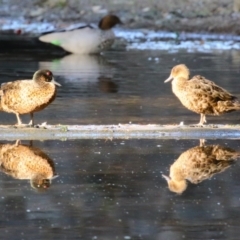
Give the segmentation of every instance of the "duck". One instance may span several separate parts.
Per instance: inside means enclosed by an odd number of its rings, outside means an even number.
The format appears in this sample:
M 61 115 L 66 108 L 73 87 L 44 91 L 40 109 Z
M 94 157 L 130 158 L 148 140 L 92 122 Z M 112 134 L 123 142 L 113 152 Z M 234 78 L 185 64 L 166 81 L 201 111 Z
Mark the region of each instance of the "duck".
M 52 180 L 58 176 L 55 171 L 54 163 L 50 157 L 38 148 L 31 146 L 24 145 L 20 143 L 20 140 L 18 140 L 13 144 L 0 144 L 0 171 L 16 179 L 22 180 L 26 179 L 30 179 L 30 184 L 32 188 L 38 191 L 45 190 L 49 188 Z
M 173 92 L 184 106 L 188 109 L 199 114 L 200 114 L 200 120 L 197 126 L 203 126 L 206 122 L 206 115 L 219 115 L 225 113 L 231 112 L 240 109 L 240 104 L 236 96 L 233 95 L 223 88 L 217 85 L 212 81 L 209 80 L 202 76 L 198 75 L 194 76 L 190 79 L 190 71 L 185 64 L 180 64 L 173 67 L 171 71 L 170 76 L 164 82 L 166 83 L 171 81 L 172 85 L 172 90 Z
M 219 145 L 210 145 L 200 144 L 200 146 L 196 146 L 187 150 L 181 154 L 178 158 L 170 167 L 170 172 L 169 176 L 162 175 L 168 183 L 169 190 L 173 192 L 178 194 L 182 194 L 186 190 L 188 185 L 188 181 L 194 184 L 197 184 L 207 179 L 211 178 L 214 174 L 220 173 L 224 171 L 234 164 L 240 156 L 240 152 L 238 152 L 231 148 Z
M 46 69 L 42 69 L 35 72 L 31 80 L 17 80 L 12 82 L 2 83 L 0 91 L 0 110 L 10 113 L 14 113 L 17 118 L 17 122 L 16 126 L 24 126 L 28 125 L 30 126 L 34 126 L 34 113 L 43 109 L 49 105 L 55 99 L 57 90 L 56 86 L 62 86 L 57 82 L 55 81 L 52 72 Z M 21 114 L 30 114 L 31 120 L 28 124 L 23 124 L 20 117 Z
M 98 28 L 95 28 L 90 25 L 82 26 L 78 28 L 70 30 L 53 32 L 49 32 L 42 35 L 39 38 L 40 41 L 53 44 L 62 48 L 66 51 L 71 53 L 80 54 L 96 54 L 101 52 L 110 48 L 114 42 L 115 36 L 112 30 L 113 27 L 118 24 L 122 24 L 121 20 L 115 15 L 107 15 L 101 19 L 98 25 Z

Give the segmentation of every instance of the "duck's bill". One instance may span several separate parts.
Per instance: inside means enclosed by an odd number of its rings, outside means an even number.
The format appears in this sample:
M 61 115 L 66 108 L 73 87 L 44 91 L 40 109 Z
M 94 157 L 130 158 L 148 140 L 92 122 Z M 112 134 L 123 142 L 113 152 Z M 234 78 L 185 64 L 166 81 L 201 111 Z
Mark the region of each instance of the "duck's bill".
M 170 76 L 169 78 L 164 81 L 164 83 L 165 83 L 169 82 L 173 80 L 173 77 Z
M 55 81 L 54 77 L 51 82 L 60 87 L 62 85 L 60 84 L 59 83 Z
M 166 181 L 170 181 L 171 179 L 167 176 L 162 174 L 162 176 Z

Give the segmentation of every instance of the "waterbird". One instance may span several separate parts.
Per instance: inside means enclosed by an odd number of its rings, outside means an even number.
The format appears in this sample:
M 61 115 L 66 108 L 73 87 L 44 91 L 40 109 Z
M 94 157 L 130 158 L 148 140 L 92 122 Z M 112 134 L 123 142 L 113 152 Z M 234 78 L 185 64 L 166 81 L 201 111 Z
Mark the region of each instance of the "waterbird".
M 211 178 L 214 174 L 220 173 L 224 171 L 228 168 L 234 163 L 236 159 L 240 157 L 240 153 L 230 148 L 224 146 L 216 145 L 210 145 L 200 144 L 200 146 L 193 147 L 186 151 L 181 154 L 176 161 L 172 164 L 170 168 L 170 172 L 169 176 L 162 175 L 166 180 L 168 184 L 169 190 L 178 194 L 182 193 L 187 189 L 188 181 L 194 184 L 198 184 L 204 180 Z
M 234 96 L 224 89 L 202 76 L 198 75 L 194 76 L 189 80 L 190 71 L 185 64 L 180 64 L 173 67 L 170 74 L 169 78 L 164 81 L 165 83 L 171 81 L 172 81 L 172 91 L 178 98 L 183 105 L 190 110 L 199 114 L 200 114 L 200 122 L 196 125 L 203 126 L 206 122 L 206 115 L 219 115 L 223 113 L 231 112 L 240 109 L 240 104 L 236 96 Z
M 55 171 L 54 162 L 43 152 L 38 148 L 21 144 L 18 139 L 15 144 L 0 144 L 0 170 L 6 174 L 16 179 L 22 180 L 25 179 L 29 179 L 32 187 L 37 190 L 43 190 L 49 188 L 51 184 L 51 180 L 57 177 Z
M 17 118 L 17 126 L 26 126 L 26 124 L 22 124 L 22 122 L 20 118 L 20 114 L 26 114 L 30 113 L 31 119 L 29 125 L 34 125 L 34 121 L 33 116 L 34 112 L 40 111 L 46 107 L 55 99 L 57 90 L 56 91 L 56 86 L 62 86 L 55 81 L 52 72 L 46 69 L 42 69 L 35 72 L 31 80 L 18 80 L 11 82 L 4 83 L 1 85 L 0 94 L 1 102 L 0 106 L 0 110 L 10 113 L 14 113 Z
M 95 28 L 90 25 L 86 25 L 75 29 L 45 33 L 41 36 L 39 38 L 40 41 L 53 44 L 62 48 L 68 52 L 79 54 L 90 54 L 99 53 L 111 47 L 115 39 L 115 35 L 112 29 L 116 24 L 122 24 L 121 20 L 117 16 L 113 15 L 107 15 L 101 19 L 98 25 L 98 28 Z

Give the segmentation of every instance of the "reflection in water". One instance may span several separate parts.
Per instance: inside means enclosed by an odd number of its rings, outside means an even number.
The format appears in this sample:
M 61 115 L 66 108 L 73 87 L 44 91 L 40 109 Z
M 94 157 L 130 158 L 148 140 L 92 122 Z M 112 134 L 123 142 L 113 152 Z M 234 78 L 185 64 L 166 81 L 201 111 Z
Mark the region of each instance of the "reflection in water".
M 98 78 L 99 82 L 99 88 L 102 92 L 109 93 L 114 93 L 118 92 L 118 86 L 117 84 L 113 82 L 111 78 L 104 77 L 100 77 Z
M 98 78 L 102 75 L 106 75 L 107 72 L 109 77 L 111 74 L 111 64 L 101 55 L 97 56 L 93 55 L 80 55 L 72 54 L 64 57 L 60 59 L 54 60 L 50 62 L 39 62 L 39 69 L 49 69 L 54 72 L 55 75 L 59 75 L 63 76 L 67 80 L 73 81 L 96 82 Z
M 53 162 L 46 154 L 36 147 L 19 144 L 19 140 L 14 144 L 0 144 L 0 170 L 5 173 L 17 179 L 30 179 L 31 186 L 35 189 L 40 190 L 46 189 L 50 187 L 51 181 L 56 176 Z
M 187 186 L 187 180 L 194 184 L 198 184 L 204 180 L 211 178 L 212 176 L 216 174 L 224 171 L 231 166 L 240 155 L 240 153 L 230 148 L 218 145 L 208 145 L 200 144 L 200 146 L 193 147 L 186 151 L 182 153 L 176 161 L 171 165 L 170 170 L 170 177 L 163 175 L 163 177 L 167 180 L 170 191 L 180 194 L 186 190 Z

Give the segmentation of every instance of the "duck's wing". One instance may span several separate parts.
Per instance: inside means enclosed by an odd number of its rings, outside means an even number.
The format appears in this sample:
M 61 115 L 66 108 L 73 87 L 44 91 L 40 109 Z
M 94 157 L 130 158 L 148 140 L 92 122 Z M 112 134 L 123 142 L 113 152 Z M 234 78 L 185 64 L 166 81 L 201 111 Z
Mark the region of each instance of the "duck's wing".
M 209 146 L 197 147 L 188 150 L 188 154 L 194 156 L 194 158 L 190 156 L 189 155 L 191 162 L 190 164 L 189 162 L 189 167 L 186 172 L 186 179 L 195 184 L 199 183 L 204 180 L 207 179 L 211 178 L 212 176 L 216 174 L 224 171 L 228 168 L 234 163 L 235 163 L 236 158 L 239 157 L 239 153 L 232 149 L 220 146 L 221 145 L 207 145 Z
M 83 25 L 67 29 L 62 29 L 50 31 L 42 32 L 41 35 L 42 36 L 49 34 L 56 33 L 60 33 L 73 31 L 77 29 L 81 29 L 88 28 L 94 29 L 94 27 L 92 25 L 88 24 L 87 25 Z
M 196 75 L 191 79 L 189 81 L 188 87 L 190 91 L 188 92 L 194 92 L 201 98 L 206 98 L 212 101 L 216 101 L 215 102 L 219 101 L 236 100 L 237 98 L 228 92 L 228 91 L 221 87 L 217 85 L 213 82 L 200 75 Z

